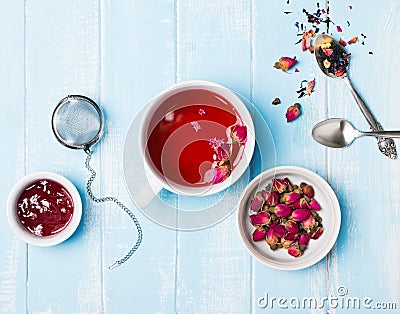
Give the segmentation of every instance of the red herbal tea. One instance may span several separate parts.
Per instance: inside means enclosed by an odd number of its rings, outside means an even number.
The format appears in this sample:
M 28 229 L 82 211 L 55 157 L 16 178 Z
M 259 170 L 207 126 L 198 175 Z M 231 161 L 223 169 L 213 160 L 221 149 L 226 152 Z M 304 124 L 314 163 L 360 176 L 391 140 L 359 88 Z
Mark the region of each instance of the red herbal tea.
M 73 215 L 74 205 L 72 197 L 65 187 L 55 181 L 46 179 L 39 179 L 26 187 L 19 197 L 17 204 L 17 215 L 22 225 L 31 233 L 37 236 L 44 237 L 54 235 L 64 230 L 71 220 Z
M 168 180 L 178 185 L 190 187 L 202 187 L 223 182 L 231 173 L 242 157 L 245 143 L 247 139 L 247 130 L 234 106 L 224 97 L 212 91 L 203 89 L 188 89 L 176 93 L 169 97 L 160 104 L 150 120 L 147 135 L 146 153 L 157 171 Z

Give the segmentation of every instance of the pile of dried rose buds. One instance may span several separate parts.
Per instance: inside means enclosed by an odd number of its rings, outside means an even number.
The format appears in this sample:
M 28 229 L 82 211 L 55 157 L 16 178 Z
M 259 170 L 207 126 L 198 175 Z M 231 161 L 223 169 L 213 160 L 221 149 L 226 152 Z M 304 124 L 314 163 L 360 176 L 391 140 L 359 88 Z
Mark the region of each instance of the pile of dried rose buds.
M 265 240 L 266 242 L 273 251 L 279 248 L 285 248 L 291 256 L 298 257 L 302 255 L 309 243 L 310 239 L 318 239 L 323 232 L 322 219 L 317 212 L 322 209 L 314 197 L 314 187 L 303 182 L 298 186 L 292 184 L 288 178 L 281 179 L 273 178 L 270 191 L 264 190 L 257 192 L 251 203 L 250 209 L 257 213 L 250 215 L 250 220 L 252 224 L 256 228 L 253 234 L 253 240 L 258 241 Z

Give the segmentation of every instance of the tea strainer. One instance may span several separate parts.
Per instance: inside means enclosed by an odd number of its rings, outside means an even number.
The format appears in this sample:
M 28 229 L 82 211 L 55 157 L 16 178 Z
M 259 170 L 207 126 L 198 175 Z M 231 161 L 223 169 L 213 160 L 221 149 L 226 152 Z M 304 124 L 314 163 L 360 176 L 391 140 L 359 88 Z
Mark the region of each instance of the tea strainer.
M 139 247 L 142 241 L 142 230 L 138 220 L 132 212 L 121 202 L 116 198 L 111 196 L 98 198 L 92 193 L 92 184 L 96 176 L 96 172 L 90 165 L 90 161 L 92 156 L 91 147 L 97 143 L 103 135 L 104 127 L 104 116 L 99 106 L 92 99 L 79 95 L 69 95 L 61 100 L 56 107 L 52 116 L 52 126 L 53 132 L 59 142 L 66 147 L 74 149 L 83 149 L 87 156 L 85 163 L 85 167 L 91 174 L 86 186 L 88 195 L 94 203 L 113 202 L 119 206 L 133 221 L 137 230 L 137 240 L 135 244 L 126 255 L 112 264 L 108 269 L 112 269 L 121 265 L 129 259 Z

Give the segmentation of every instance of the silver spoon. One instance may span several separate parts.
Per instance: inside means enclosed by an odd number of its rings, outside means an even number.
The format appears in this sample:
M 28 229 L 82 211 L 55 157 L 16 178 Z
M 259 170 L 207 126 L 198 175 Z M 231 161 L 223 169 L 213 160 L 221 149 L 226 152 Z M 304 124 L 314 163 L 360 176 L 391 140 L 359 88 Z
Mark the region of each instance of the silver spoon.
M 362 132 L 354 128 L 352 124 L 348 121 L 344 119 L 338 118 L 331 118 L 323 121 L 314 126 L 312 132 L 312 136 L 314 140 L 321 144 L 329 147 L 338 148 L 342 148 L 350 145 L 357 138 L 363 136 L 372 136 L 376 137 L 387 136 L 398 138 L 400 138 L 400 131 L 384 131 Z
M 341 78 L 346 84 L 350 88 L 351 92 L 364 116 L 368 122 L 372 131 L 382 131 L 383 129 L 379 122 L 378 122 L 361 97 L 355 89 L 348 76 L 349 58 L 350 56 L 339 43 L 329 36 L 324 34 L 317 35 L 314 45 L 315 45 L 315 55 L 318 64 L 323 73 L 330 77 Z M 382 153 L 392 159 L 397 159 L 397 153 L 394 141 L 390 138 L 385 138 L 381 136 L 390 136 L 390 134 L 382 134 L 378 132 L 377 139 L 379 148 Z M 330 56 L 326 55 L 330 53 L 332 54 Z

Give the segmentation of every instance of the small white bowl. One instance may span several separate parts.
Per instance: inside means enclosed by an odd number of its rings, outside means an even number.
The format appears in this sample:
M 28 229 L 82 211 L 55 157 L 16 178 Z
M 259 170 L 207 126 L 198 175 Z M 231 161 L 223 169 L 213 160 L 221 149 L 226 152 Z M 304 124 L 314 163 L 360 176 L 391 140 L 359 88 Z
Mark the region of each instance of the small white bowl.
M 75 186 L 66 178 L 58 174 L 51 172 L 37 172 L 24 177 L 17 182 L 12 189 L 9 195 L 7 203 L 7 216 L 8 222 L 13 232 L 20 238 L 27 243 L 37 246 L 45 247 L 57 245 L 70 237 L 76 230 L 80 222 L 82 214 L 82 204 L 80 195 Z M 29 184 L 40 179 L 46 179 L 55 181 L 65 187 L 72 197 L 74 204 L 72 219 L 64 229 L 55 235 L 43 237 L 36 236 L 28 231 L 21 223 L 17 215 L 17 203 L 21 194 Z
M 293 166 L 282 166 L 266 170 L 251 181 L 242 195 L 238 211 L 238 221 L 240 234 L 243 242 L 251 254 L 256 258 L 268 266 L 274 268 L 282 270 L 297 270 L 306 268 L 316 263 L 326 256 L 333 246 L 338 236 L 341 222 L 341 214 L 338 200 L 334 192 L 327 182 L 317 174 L 307 169 Z M 283 178 L 288 177 L 293 184 L 299 185 L 301 182 L 305 182 L 313 186 L 315 193 L 315 198 L 321 206 L 321 210 L 317 212 L 321 217 L 324 228 L 324 232 L 318 240 L 311 240 L 307 248 L 302 256 L 295 258 L 289 255 L 286 249 L 280 248 L 273 252 L 265 241 L 260 241 L 254 242 L 252 238 L 252 234 L 256 228 L 250 223 L 249 215 L 254 214 L 250 209 L 251 200 L 257 191 L 264 189 L 271 182 L 274 177 L 279 178 Z

